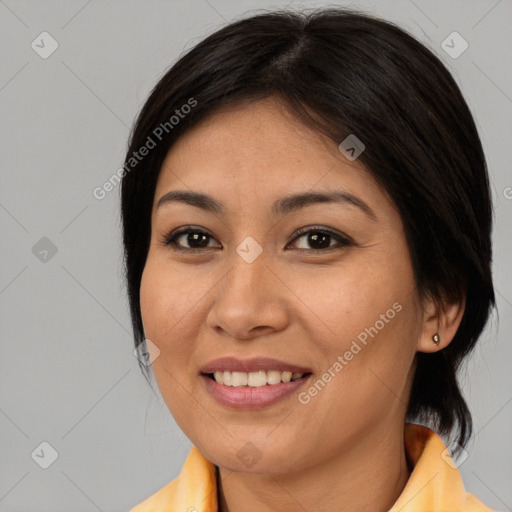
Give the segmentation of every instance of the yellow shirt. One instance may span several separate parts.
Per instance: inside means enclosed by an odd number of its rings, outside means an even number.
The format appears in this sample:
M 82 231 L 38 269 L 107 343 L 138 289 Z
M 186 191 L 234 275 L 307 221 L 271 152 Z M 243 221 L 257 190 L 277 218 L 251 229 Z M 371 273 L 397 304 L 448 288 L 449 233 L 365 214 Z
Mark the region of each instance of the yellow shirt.
M 423 426 L 406 423 L 405 428 L 405 447 L 407 455 L 413 466 L 413 470 L 401 494 L 389 512 L 494 512 L 465 490 L 459 471 L 451 461 L 441 438 L 431 430 Z M 130 510 L 130 512 L 218 512 L 217 504 L 216 467 L 200 453 L 194 445 L 189 453 L 179 476 L 154 494 Z

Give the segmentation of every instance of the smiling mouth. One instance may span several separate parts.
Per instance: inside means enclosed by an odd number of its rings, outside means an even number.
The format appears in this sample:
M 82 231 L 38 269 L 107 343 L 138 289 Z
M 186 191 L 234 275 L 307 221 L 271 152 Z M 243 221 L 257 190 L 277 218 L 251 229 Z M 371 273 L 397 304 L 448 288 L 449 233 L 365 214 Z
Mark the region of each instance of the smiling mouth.
M 206 373 L 205 375 L 217 383 L 227 387 L 251 387 L 255 388 L 276 385 L 295 381 L 305 377 L 309 377 L 312 372 L 300 373 L 293 373 L 289 371 L 269 370 L 267 371 L 241 372 L 232 371 L 217 371 L 213 373 Z

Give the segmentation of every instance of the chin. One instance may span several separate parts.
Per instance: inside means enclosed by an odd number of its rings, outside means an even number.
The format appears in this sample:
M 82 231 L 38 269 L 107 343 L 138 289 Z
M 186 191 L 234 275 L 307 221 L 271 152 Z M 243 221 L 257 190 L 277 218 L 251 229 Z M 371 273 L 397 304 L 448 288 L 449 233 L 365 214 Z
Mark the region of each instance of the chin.
M 298 470 L 298 462 L 296 457 L 290 458 L 291 452 L 296 456 L 296 447 L 284 448 L 280 450 L 268 443 L 263 448 L 259 449 L 254 444 L 249 441 L 240 443 L 240 449 L 233 450 L 235 443 L 233 441 L 224 447 L 217 445 L 215 450 L 202 451 L 206 458 L 221 468 L 236 472 L 259 475 L 266 474 L 285 474 Z

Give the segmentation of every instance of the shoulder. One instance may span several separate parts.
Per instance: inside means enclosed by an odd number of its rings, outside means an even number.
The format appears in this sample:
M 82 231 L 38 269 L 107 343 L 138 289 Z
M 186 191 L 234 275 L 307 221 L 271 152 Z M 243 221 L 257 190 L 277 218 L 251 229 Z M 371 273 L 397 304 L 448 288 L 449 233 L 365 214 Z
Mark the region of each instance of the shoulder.
M 192 510 L 198 512 L 203 510 L 216 511 L 217 507 L 216 470 L 214 465 L 201 454 L 194 445 L 190 451 L 178 477 L 134 507 L 128 512 L 168 512 L 178 510 L 185 512 Z
M 466 490 L 457 465 L 452 459 L 448 449 L 439 435 L 424 426 L 413 424 L 406 424 L 405 433 L 405 444 L 407 456 L 413 468 L 408 481 L 401 495 L 390 512 L 415 512 L 433 510 L 456 512 L 495 512 L 480 501 L 477 497 Z

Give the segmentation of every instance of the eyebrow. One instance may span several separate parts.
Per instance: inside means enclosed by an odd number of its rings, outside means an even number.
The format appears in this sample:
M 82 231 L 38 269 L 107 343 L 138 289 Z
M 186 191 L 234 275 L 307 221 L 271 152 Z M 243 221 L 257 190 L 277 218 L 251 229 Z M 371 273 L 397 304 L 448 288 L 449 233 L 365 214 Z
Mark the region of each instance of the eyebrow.
M 362 200 L 356 196 L 346 191 L 332 191 L 328 192 L 307 192 L 294 194 L 285 196 L 275 201 L 270 209 L 273 216 L 283 216 L 293 211 L 297 211 L 310 205 L 321 203 L 335 203 L 352 205 L 360 209 L 374 221 L 377 221 L 377 217 L 374 211 Z M 183 203 L 214 213 L 221 215 L 225 213 L 222 203 L 210 196 L 203 193 L 180 190 L 173 190 L 163 195 L 159 200 L 157 204 L 157 209 L 164 205 L 172 203 Z

